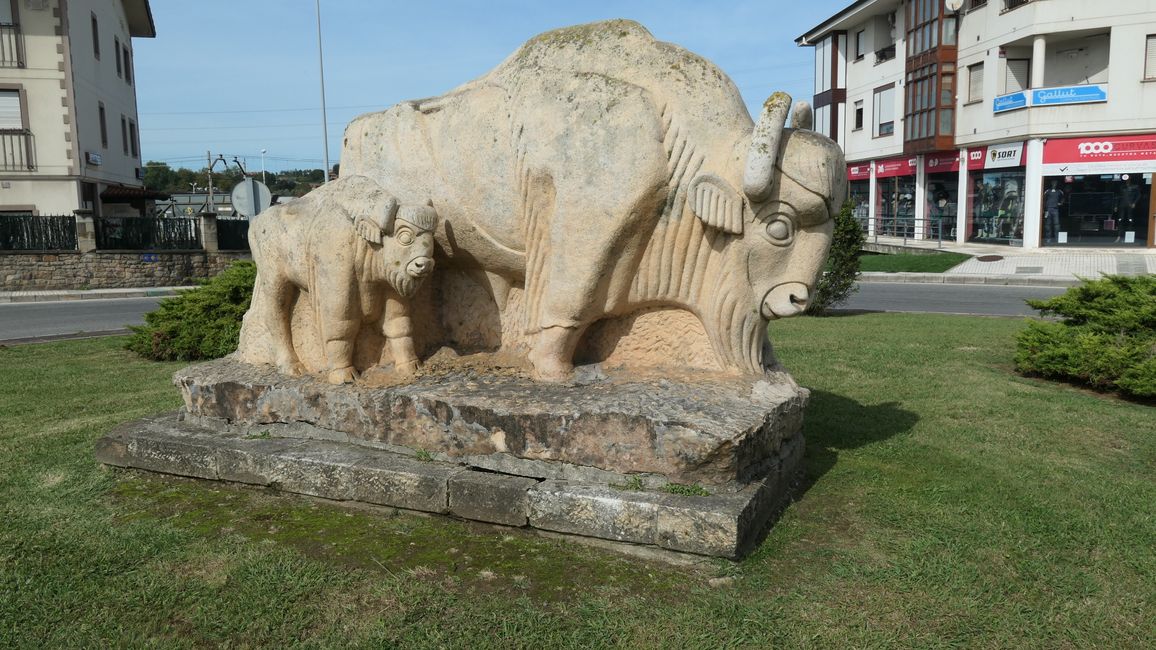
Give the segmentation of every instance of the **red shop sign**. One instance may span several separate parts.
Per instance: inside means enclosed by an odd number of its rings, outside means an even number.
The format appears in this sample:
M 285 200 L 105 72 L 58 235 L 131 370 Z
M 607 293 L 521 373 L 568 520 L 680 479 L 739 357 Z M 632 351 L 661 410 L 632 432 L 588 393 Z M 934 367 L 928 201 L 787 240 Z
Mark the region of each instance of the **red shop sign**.
M 982 170 L 985 166 L 987 154 L 987 148 L 986 147 L 970 148 L 968 150 L 968 161 L 967 168 L 970 170 Z
M 1078 138 L 1048 139 L 1044 144 L 1043 164 L 1099 162 L 1140 161 L 1156 160 L 1156 135 L 1141 135 L 1137 136 L 1089 136 Z
M 956 152 L 942 152 L 938 153 L 925 155 L 925 169 L 926 173 L 934 173 L 957 172 L 959 169 L 959 154 Z
M 870 178 L 871 162 L 865 162 L 861 163 L 848 165 L 847 172 L 847 176 L 848 180 L 867 180 Z
M 912 175 L 916 174 L 917 164 L 917 158 L 913 157 L 903 157 L 877 161 L 875 164 L 876 178 L 883 178 Z

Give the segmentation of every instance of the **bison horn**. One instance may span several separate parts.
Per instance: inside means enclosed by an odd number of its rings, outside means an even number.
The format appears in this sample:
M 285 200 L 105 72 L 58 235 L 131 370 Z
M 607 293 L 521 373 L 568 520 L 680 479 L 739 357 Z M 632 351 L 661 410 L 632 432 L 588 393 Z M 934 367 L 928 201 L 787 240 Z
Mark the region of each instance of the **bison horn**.
M 752 133 L 744 176 L 743 191 L 751 201 L 765 200 L 770 194 L 773 185 L 774 169 L 783 129 L 792 101 L 789 95 L 780 91 L 772 94 L 764 103 L 762 113 Z
M 814 116 L 813 110 L 810 104 L 805 101 L 800 101 L 795 103 L 792 115 L 791 124 L 791 128 L 798 130 L 813 130 Z

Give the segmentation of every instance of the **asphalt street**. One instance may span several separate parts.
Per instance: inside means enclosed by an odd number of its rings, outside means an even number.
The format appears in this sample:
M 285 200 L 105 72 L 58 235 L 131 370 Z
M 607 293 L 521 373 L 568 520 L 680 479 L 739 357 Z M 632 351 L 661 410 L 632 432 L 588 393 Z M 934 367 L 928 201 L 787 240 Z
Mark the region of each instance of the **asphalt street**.
M 1062 293 L 1064 288 L 1018 287 L 1011 286 L 878 283 L 861 283 L 860 289 L 842 309 L 874 311 L 927 312 L 1006 316 L 1026 316 L 1036 314 L 1023 301 L 1029 298 L 1044 298 Z M 0 342 L 123 331 L 128 325 L 143 324 L 143 314 L 154 309 L 161 298 L 141 298 L 0 304 Z
M 0 342 L 39 337 L 55 337 L 85 333 L 123 331 L 129 325 L 143 324 L 143 314 L 154 309 L 161 298 L 145 298 L 76 300 L 47 302 L 11 303 L 0 304 Z

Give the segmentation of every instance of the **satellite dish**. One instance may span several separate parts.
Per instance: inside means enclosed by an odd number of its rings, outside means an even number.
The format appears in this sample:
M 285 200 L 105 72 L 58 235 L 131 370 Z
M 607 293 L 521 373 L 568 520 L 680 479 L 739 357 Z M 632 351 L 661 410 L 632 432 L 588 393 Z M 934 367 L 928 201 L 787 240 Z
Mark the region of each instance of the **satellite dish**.
M 964 0 L 945 0 L 945 6 L 947 10 L 954 13 L 959 11 L 962 7 L 964 3 Z
M 271 193 L 266 185 L 254 179 L 246 178 L 235 185 L 231 193 L 231 200 L 234 212 L 251 219 L 270 206 L 272 197 Z

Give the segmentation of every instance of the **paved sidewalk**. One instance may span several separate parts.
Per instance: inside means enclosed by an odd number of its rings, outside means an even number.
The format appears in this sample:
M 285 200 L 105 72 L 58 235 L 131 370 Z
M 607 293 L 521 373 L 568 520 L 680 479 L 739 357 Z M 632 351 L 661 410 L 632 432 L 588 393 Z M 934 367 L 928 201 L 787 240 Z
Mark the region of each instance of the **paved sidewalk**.
M 180 287 L 158 287 L 136 288 L 80 290 L 4 291 L 0 291 L 0 303 L 61 301 L 74 300 L 113 299 L 172 296 L 182 291 L 194 288 L 194 286 L 184 286 Z
M 890 252 L 899 252 L 905 249 L 964 253 L 974 257 L 943 273 L 862 273 L 861 280 L 867 282 L 898 282 L 1067 286 L 1078 284 L 1083 279 L 1096 279 L 1104 275 L 1131 275 L 1156 274 L 1156 249 L 1138 248 L 1061 248 L 1023 249 L 1000 245 L 928 241 L 885 237 L 870 237 L 867 242 L 885 247 Z

